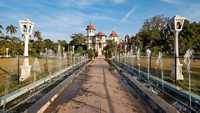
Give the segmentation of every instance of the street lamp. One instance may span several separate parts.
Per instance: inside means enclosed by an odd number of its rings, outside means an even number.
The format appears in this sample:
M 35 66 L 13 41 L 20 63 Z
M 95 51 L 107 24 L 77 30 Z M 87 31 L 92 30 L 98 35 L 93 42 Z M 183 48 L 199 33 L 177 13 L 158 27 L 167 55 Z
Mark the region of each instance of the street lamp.
M 190 49 L 189 48 L 186 52 L 186 54 L 184 56 L 184 62 L 187 66 L 188 75 L 189 81 L 188 80 L 189 84 L 189 89 L 188 87 L 190 94 L 191 92 L 191 69 L 190 71 L 191 63 L 191 59 L 193 55 L 193 53 L 194 51 Z M 189 95 L 189 103 L 191 107 L 191 95 Z
M 172 77 L 175 78 L 175 82 L 176 84 L 176 80 L 184 80 L 184 78 L 182 72 L 182 65 L 184 64 L 180 64 L 179 57 L 179 50 L 178 39 L 178 35 L 181 30 L 182 30 L 184 23 L 185 18 L 177 15 L 175 16 L 171 19 L 169 20 L 168 24 L 171 31 L 172 32 L 175 34 L 174 50 L 174 54 L 175 58 L 172 67 L 173 65 L 172 70 Z
M 125 37 L 125 55 L 127 55 L 127 47 L 128 37 Z
M 24 81 L 25 80 L 29 77 L 30 77 L 31 73 L 31 65 L 30 67 L 29 62 L 28 55 L 29 57 L 28 51 L 29 37 L 31 36 L 34 24 L 33 22 L 32 22 L 28 19 L 22 19 L 24 20 L 20 20 L 19 23 L 22 34 L 22 35 L 24 38 L 24 46 L 25 44 L 24 49 L 24 61 L 22 66 L 20 66 L 21 70 L 21 75 L 19 79 L 20 81 Z
M 149 83 L 150 70 L 150 61 L 151 53 L 150 49 L 147 49 L 146 52 L 147 56 L 148 60 L 147 58 L 148 62 L 148 81 Z
M 45 55 L 46 53 L 45 57 L 46 61 L 45 66 L 45 71 L 48 72 L 49 72 L 48 67 L 48 50 L 49 49 L 45 48 L 45 53 L 46 51 Z
M 6 57 L 9 57 L 8 53 L 9 49 L 10 48 L 6 48 Z
M 76 64 L 75 63 L 74 50 L 75 46 L 73 44 L 72 49 L 73 49 L 72 52 L 72 57 L 73 55 L 72 60 L 72 65 Z

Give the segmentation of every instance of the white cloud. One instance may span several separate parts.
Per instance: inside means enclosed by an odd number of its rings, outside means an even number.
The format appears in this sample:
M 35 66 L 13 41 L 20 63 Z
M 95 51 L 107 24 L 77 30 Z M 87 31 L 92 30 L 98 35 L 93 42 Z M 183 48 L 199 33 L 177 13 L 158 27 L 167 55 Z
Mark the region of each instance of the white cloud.
M 184 4 L 189 1 L 191 0 L 161 0 L 161 1 L 169 4 L 173 4 L 177 5 Z
M 89 18 L 92 20 L 102 20 L 113 21 L 117 21 L 117 19 L 107 16 L 106 16 L 102 14 L 99 14 L 95 13 L 97 14 L 87 15 L 85 16 Z
M 191 21 L 200 21 L 200 11 L 199 13 L 200 9 L 200 6 L 199 8 L 200 4 L 194 4 L 190 5 L 187 9 L 183 9 L 179 11 L 181 15 L 187 17 L 185 18 Z
M 118 26 L 115 26 L 114 30 L 116 30 L 119 25 L 127 20 L 132 13 L 136 11 L 135 10 L 139 7 L 138 6 L 134 6 L 131 10 L 129 10 L 126 14 L 117 25 Z
M 122 3 L 126 1 L 127 0 L 112 0 L 113 2 L 119 4 L 117 3 Z
M 59 0 L 59 4 L 64 7 L 68 6 L 83 7 L 90 6 L 95 4 L 100 3 L 103 1 L 101 0 Z
M 89 20 L 94 21 L 102 21 L 106 20 L 111 21 L 117 21 L 117 20 L 108 16 L 97 14 L 99 13 L 93 14 L 87 14 L 79 12 L 67 12 L 69 13 L 65 13 L 57 14 L 53 16 L 44 16 L 39 18 L 41 19 L 37 22 L 34 23 L 36 23 L 35 28 L 35 30 L 40 30 L 45 39 L 47 37 L 53 38 L 62 39 L 68 40 L 72 33 L 78 33 L 76 32 L 85 33 L 85 29 L 88 23 L 87 23 Z M 54 40 L 56 39 L 52 39 Z
M 161 1 L 172 4 L 176 3 L 176 0 L 161 0 Z
M 0 7 L 7 8 L 11 8 L 9 6 L 5 5 L 3 1 L 0 1 Z
M 126 21 L 127 18 L 134 12 L 136 12 L 134 11 L 138 8 L 136 7 L 138 6 L 134 7 L 125 15 L 121 21 L 122 22 Z

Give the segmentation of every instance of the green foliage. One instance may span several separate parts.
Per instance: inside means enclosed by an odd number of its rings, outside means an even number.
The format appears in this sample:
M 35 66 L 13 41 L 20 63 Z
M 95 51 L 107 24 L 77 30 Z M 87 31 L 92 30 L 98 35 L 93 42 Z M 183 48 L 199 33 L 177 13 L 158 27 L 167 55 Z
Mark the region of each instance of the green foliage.
M 11 34 L 11 37 L 13 37 L 13 33 L 14 35 L 17 31 L 17 27 L 13 26 L 14 25 L 10 25 L 6 27 L 6 32 Z
M 95 56 L 95 51 L 93 49 L 89 49 L 87 52 L 89 58 L 94 58 Z
M 85 36 L 81 33 L 75 34 L 77 33 L 73 34 L 72 34 L 71 38 L 73 39 L 70 41 L 70 45 L 78 46 L 82 46 L 82 45 L 84 42 Z
M 118 47 L 117 48 L 117 43 L 115 41 L 111 40 L 109 40 L 107 44 L 104 48 L 106 58 L 110 58 L 115 54 L 116 54 Z
M 161 50 L 162 49 L 161 44 L 162 46 L 161 41 L 161 34 L 160 32 L 166 22 L 167 22 L 168 18 L 165 17 L 161 15 L 156 15 L 158 16 L 154 16 L 149 19 L 146 19 L 143 25 L 141 31 L 140 29 L 139 35 L 141 38 L 142 46 L 142 50 L 144 51 L 149 48 L 153 51 L 157 52 Z
M 44 42 L 45 48 L 52 49 L 54 49 L 54 44 L 55 46 L 54 42 L 49 39 L 45 39 Z
M 0 55 L 5 55 L 6 53 L 6 48 L 5 47 L 1 47 L 0 50 Z
M 131 46 L 134 47 L 134 46 L 137 47 L 141 48 L 141 49 L 144 53 L 148 48 L 152 50 L 152 52 L 158 53 L 156 52 L 161 51 L 166 54 L 169 55 L 173 55 L 174 47 L 174 34 L 172 33 L 170 33 L 169 29 L 167 30 L 169 33 L 168 35 L 164 34 L 163 31 L 163 26 L 167 21 L 169 18 L 161 15 L 157 15 L 145 20 L 143 25 L 139 32 L 134 36 L 130 37 L 126 35 L 125 37 L 128 38 L 127 47 L 127 51 L 130 51 Z M 183 29 L 179 34 L 179 48 L 180 54 L 185 54 L 185 51 L 188 49 L 192 49 L 196 52 L 194 53 L 200 54 L 200 22 L 193 22 L 191 23 L 187 20 L 185 20 L 184 24 Z
M 73 51 L 73 47 L 71 46 L 69 46 L 68 50 L 69 52 Z
M 75 47 L 75 51 L 79 53 L 80 48 L 78 51 L 78 47 L 79 49 L 80 47 L 84 50 L 88 49 L 84 46 L 86 45 L 83 45 L 85 41 L 85 36 L 81 33 L 76 33 L 72 34 L 71 38 L 73 39 L 70 41 L 70 45 L 76 46 Z
M 37 39 L 37 41 L 41 41 L 42 40 L 41 33 L 40 31 L 35 31 L 33 34 L 35 39 L 36 37 Z
M 83 53 L 83 48 L 81 46 L 77 48 L 77 54 L 78 52 L 81 56 Z
M 0 23 L 0 35 L 2 33 L 3 27 Z

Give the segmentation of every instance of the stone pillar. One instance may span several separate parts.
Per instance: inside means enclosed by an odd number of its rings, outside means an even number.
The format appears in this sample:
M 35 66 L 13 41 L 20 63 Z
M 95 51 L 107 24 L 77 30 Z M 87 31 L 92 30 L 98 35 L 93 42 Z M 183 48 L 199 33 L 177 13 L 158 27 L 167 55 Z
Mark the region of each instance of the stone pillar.
M 9 49 L 10 48 L 6 48 L 6 57 L 9 57 L 8 53 Z
M 29 41 L 29 37 L 31 36 L 34 24 L 34 23 L 30 21 L 30 20 L 26 18 L 27 19 L 20 20 L 19 23 L 22 34 L 22 35 L 24 38 L 24 61 L 22 66 L 20 66 L 21 70 L 21 74 L 19 80 L 19 81 L 23 81 L 27 79 L 29 76 L 30 78 L 31 72 L 31 66 L 29 64 L 29 60 L 28 55 L 29 57 L 28 51 L 29 53 L 28 49 L 29 51 L 28 47 Z
M 28 55 L 29 57 L 28 50 L 29 38 L 29 34 L 24 34 L 24 39 L 25 37 L 24 43 L 25 47 L 24 45 L 24 61 L 22 66 L 20 66 L 21 70 L 21 75 L 19 79 L 20 81 L 24 81 L 25 80 L 29 77 L 31 76 L 31 67 L 33 67 L 29 65 L 29 60 Z
M 172 66 L 172 76 L 174 79 L 176 75 L 176 80 L 184 80 L 184 78 L 182 72 L 182 68 L 183 64 L 180 64 L 179 57 L 179 52 L 178 37 L 178 33 L 180 32 L 176 32 L 175 35 L 174 51 L 175 56 L 174 54 L 175 58 Z

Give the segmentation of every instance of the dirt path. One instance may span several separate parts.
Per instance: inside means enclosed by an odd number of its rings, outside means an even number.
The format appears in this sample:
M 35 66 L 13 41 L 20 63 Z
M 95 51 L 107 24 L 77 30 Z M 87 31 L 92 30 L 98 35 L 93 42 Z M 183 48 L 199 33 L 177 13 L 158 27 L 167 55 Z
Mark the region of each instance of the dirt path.
M 57 113 L 142 113 L 146 112 L 144 110 L 135 98 L 132 96 L 124 89 L 119 80 L 115 75 L 110 72 L 110 65 L 103 59 L 95 59 L 86 69 L 78 79 L 76 80 L 74 84 L 65 90 L 58 98 L 45 112 L 48 113 L 52 112 Z

